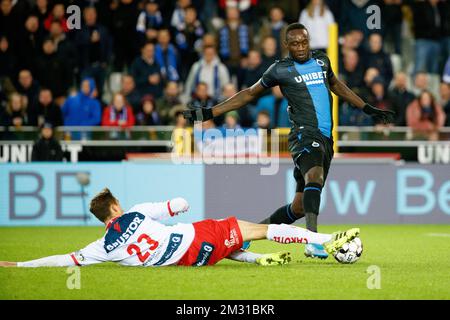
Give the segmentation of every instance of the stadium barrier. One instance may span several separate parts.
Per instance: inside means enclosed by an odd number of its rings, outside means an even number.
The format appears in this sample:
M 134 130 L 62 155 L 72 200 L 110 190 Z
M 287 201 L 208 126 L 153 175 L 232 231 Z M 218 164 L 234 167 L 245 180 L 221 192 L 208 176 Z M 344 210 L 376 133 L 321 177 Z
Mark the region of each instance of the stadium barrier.
M 56 136 L 60 139 L 63 149 L 66 153 L 66 160 L 71 162 L 84 161 L 114 161 L 126 159 L 126 153 L 170 152 L 174 151 L 178 154 L 193 154 L 199 150 L 193 129 L 189 129 L 185 132 L 181 129 L 176 129 L 172 126 L 137 126 L 125 130 L 105 127 L 61 127 L 56 130 Z M 340 126 L 338 130 L 338 144 L 340 152 L 400 152 L 403 160 L 412 161 L 419 161 L 423 163 L 450 163 L 450 128 L 440 128 L 437 141 L 429 141 L 426 136 L 421 135 L 406 127 L 352 127 Z M 11 127 L 9 128 L 0 128 L 0 162 L 30 162 L 33 142 L 39 136 L 36 127 L 25 127 L 17 128 Z M 279 128 L 275 130 L 279 140 L 279 154 L 288 156 L 288 128 Z
M 280 206 L 291 201 L 295 193 L 292 162 L 281 158 L 276 175 L 261 175 L 262 164 L 232 165 L 175 165 L 169 161 L 159 159 L 150 161 L 111 163 L 66 163 L 0 164 L 0 226 L 46 225 L 101 225 L 88 212 L 89 199 L 104 187 L 108 187 L 120 200 L 125 209 L 136 203 L 150 201 L 162 201 L 179 196 L 185 197 L 191 204 L 190 212 L 166 223 L 197 221 L 204 218 L 221 218 L 232 215 L 251 221 L 260 221 Z M 450 172 L 447 165 L 400 164 L 396 161 L 355 163 L 337 158 L 332 165 L 327 183 L 322 193 L 320 221 L 325 224 L 404 223 L 450 224 Z M 90 184 L 83 186 L 77 178 L 80 173 L 88 174 Z

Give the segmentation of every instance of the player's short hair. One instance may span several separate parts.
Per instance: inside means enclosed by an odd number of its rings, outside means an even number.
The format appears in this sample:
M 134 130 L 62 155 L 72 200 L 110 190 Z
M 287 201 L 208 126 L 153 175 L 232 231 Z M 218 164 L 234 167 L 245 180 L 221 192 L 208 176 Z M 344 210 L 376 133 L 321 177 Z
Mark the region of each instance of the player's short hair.
M 117 203 L 117 199 L 116 199 L 108 188 L 105 188 L 97 194 L 90 202 L 90 210 L 93 215 L 102 222 L 106 221 L 106 219 L 111 215 L 110 206 Z
M 287 26 L 285 33 L 285 40 L 287 41 L 288 34 L 290 31 L 299 29 L 300 30 L 306 30 L 308 32 L 307 28 L 302 24 L 300 23 L 292 23 Z

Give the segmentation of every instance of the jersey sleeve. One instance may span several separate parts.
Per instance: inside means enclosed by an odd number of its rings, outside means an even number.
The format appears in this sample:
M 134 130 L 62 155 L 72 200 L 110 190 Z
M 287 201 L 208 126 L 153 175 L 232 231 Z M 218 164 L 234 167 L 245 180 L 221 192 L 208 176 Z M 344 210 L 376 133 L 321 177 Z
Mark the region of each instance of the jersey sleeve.
M 103 246 L 102 240 L 98 240 L 88 245 L 84 248 L 78 251 L 71 253 L 70 257 L 77 266 L 83 266 L 101 263 L 104 262 L 109 261 L 107 254 Z
M 90 244 L 83 249 L 79 250 L 70 254 L 58 255 L 50 256 L 34 260 L 27 261 L 23 262 L 18 262 L 17 266 L 20 267 L 32 268 L 41 267 L 60 267 L 81 266 L 94 264 L 103 262 L 108 261 L 108 258 L 106 252 L 103 248 L 102 242 L 98 240 Z
M 335 76 L 335 75 L 332 68 L 331 62 L 327 56 L 328 63 L 327 78 L 330 79 L 334 78 Z
M 279 85 L 279 83 L 277 75 L 277 62 L 275 62 L 266 70 L 261 78 L 260 82 L 262 86 L 266 88 L 270 88 Z
M 132 207 L 128 212 L 136 211 L 143 214 L 148 217 L 154 220 L 163 220 L 171 217 L 175 215 L 170 206 L 170 201 L 163 202 L 156 202 L 154 203 L 150 202 L 138 204 Z

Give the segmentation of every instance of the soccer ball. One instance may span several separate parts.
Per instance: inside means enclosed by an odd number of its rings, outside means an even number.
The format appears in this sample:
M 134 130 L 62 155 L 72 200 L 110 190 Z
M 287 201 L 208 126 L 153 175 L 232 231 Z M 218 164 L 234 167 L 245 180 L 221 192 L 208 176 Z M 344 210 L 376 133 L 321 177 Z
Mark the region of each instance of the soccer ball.
M 344 244 L 341 249 L 336 252 L 334 256 L 336 260 L 340 263 L 346 264 L 350 264 L 354 263 L 359 260 L 362 254 L 363 250 L 363 246 L 360 238 L 358 237 L 355 238 L 349 242 Z

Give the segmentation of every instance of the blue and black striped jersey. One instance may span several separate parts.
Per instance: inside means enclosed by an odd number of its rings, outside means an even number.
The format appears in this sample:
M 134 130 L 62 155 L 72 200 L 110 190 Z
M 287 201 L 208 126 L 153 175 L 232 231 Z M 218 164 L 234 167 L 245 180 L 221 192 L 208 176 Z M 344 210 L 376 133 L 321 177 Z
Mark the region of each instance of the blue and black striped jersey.
M 288 57 L 278 61 L 271 65 L 263 75 L 261 79 L 261 83 L 264 87 L 268 88 L 279 85 L 283 94 L 289 102 L 288 110 L 289 118 L 295 127 L 313 130 L 318 130 L 327 137 L 331 138 L 333 126 L 332 113 L 332 98 L 329 86 L 329 80 L 334 76 L 329 58 L 322 51 L 312 51 L 311 58 L 307 61 L 303 63 L 299 63 Z

